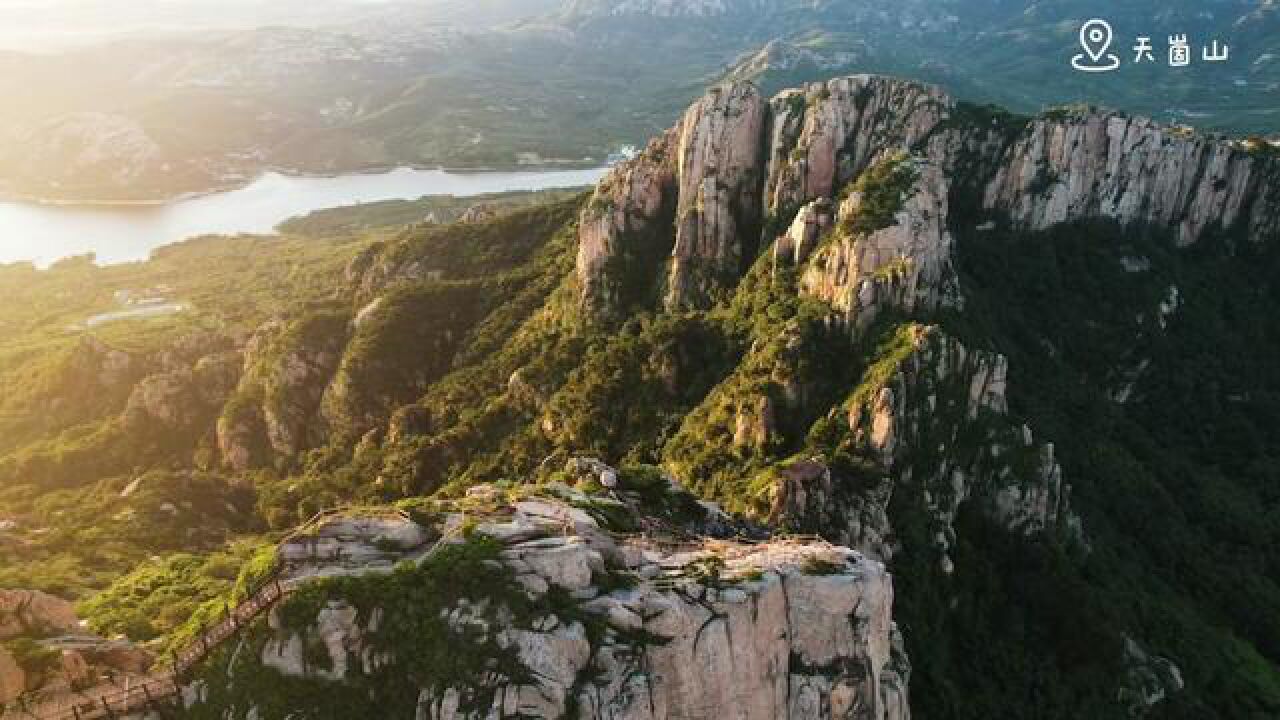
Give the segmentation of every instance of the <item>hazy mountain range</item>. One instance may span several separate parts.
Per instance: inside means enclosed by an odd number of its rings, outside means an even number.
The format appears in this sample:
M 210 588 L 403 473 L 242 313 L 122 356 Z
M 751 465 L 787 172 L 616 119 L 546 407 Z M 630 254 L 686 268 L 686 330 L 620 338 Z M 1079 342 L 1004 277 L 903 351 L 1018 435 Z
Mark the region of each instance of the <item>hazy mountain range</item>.
M 1234 720 L 1280 716 L 1280 316 L 1280 157 L 1271 145 L 1231 142 L 1112 111 L 1059 107 L 1031 117 L 957 101 L 937 86 L 863 73 L 765 95 L 749 81 L 716 85 L 589 192 L 430 200 L 332 210 L 287 224 L 284 236 L 202 237 L 157 250 L 147 262 L 98 266 L 89 258 L 0 266 L 0 499 L 0 701 L 44 719 L 71 696 L 123 718 L 147 706 L 185 720 L 286 720 L 546 718 L 809 720 Z M 815 48 L 777 45 L 734 72 L 767 79 L 775 66 L 832 72 Z M 178 303 L 174 313 L 142 319 L 157 302 Z
M 709 84 L 727 76 L 752 78 L 769 90 L 852 71 L 886 72 L 941 83 L 965 99 L 996 102 L 1024 111 L 1067 102 L 1097 102 L 1208 128 L 1251 133 L 1274 133 L 1279 83 L 1276 5 L 1265 0 L 1103 3 L 981 1 L 665 0 L 490 0 L 479 3 L 438 0 L 429 3 L 333 2 L 305 11 L 290 4 L 230 4 L 219 14 L 197 2 L 178 15 L 167 2 L 110 15 L 113 2 L 89 3 L 59 27 L 58 5 L 2 10 L 34 27 L 117 29 L 108 40 L 42 53 L 9 51 L 0 56 L 0 86 L 11 99 L 0 111 L 0 191 L 63 200 L 143 200 L 234 184 L 267 168 L 326 173 L 408 164 L 476 167 L 599 163 L 619 145 L 640 142 L 665 126 Z M 1170 34 L 1188 33 L 1195 44 L 1219 37 L 1234 48 L 1231 62 L 1176 70 L 1163 65 L 1124 68 L 1111 76 L 1087 76 L 1068 69 L 1080 22 L 1097 13 L 1116 27 L 1114 51 L 1128 59 L 1136 36 L 1151 36 L 1160 55 Z

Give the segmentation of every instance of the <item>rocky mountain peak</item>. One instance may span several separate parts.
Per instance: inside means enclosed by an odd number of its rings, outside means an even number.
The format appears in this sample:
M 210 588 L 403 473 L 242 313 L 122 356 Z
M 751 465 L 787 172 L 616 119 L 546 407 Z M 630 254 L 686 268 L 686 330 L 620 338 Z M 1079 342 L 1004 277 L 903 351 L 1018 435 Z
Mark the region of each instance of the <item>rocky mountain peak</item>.
M 1280 185 L 1276 161 L 1241 144 L 1117 113 L 1089 108 L 1051 111 L 1035 119 L 999 118 L 957 103 L 937 87 L 875 75 L 854 75 L 785 91 L 765 102 L 750 82 L 733 82 L 714 89 L 691 107 L 677 127 L 604 180 L 581 220 L 578 276 L 583 305 L 599 318 L 614 315 L 633 303 L 698 308 L 736 284 L 758 251 L 775 243 L 808 204 L 818 200 L 834 201 L 874 163 L 902 152 L 914 153 L 932 167 L 894 241 L 882 236 L 871 245 L 913 246 L 919 257 L 898 257 L 928 270 L 924 288 L 916 280 L 909 293 L 936 301 L 951 292 L 937 258 L 946 256 L 947 207 L 958 190 L 976 196 L 968 202 L 1025 230 L 1041 230 L 1066 222 L 1096 217 L 1172 235 L 1181 244 L 1190 244 L 1207 233 L 1242 229 L 1254 235 L 1280 230 Z M 843 262 L 824 252 L 819 262 Z M 869 264 L 883 270 L 878 256 Z
M 750 82 L 737 82 L 718 87 L 693 105 L 676 128 L 604 179 L 581 219 L 577 270 L 583 306 L 604 317 L 618 313 L 629 302 L 651 302 L 659 296 L 666 307 L 706 307 L 712 298 L 735 286 L 759 249 L 774 243 L 776 233 L 767 226 L 792 217 L 805 203 L 834 195 L 884 152 L 922 142 L 944 118 L 951 102 L 936 87 L 862 74 L 788 92 L 766 102 Z M 623 300 L 622 287 L 636 284 L 635 276 L 649 276 L 648 293 L 634 292 Z
M 1173 233 L 1179 244 L 1191 244 L 1210 231 L 1228 231 L 1241 226 L 1252 236 L 1280 229 L 1275 200 L 1280 199 L 1275 162 L 1250 152 L 1238 144 L 1114 112 L 1086 109 L 1070 111 L 1053 111 L 1031 122 L 1006 150 L 993 176 L 989 179 L 982 200 L 985 207 L 1006 213 L 1016 225 L 1035 231 L 1072 220 L 1090 217 L 1113 219 L 1127 226 L 1139 225 Z
M 731 287 L 754 252 L 759 228 L 759 198 L 764 166 L 762 149 L 767 103 L 751 83 L 738 83 L 714 90 L 690 109 L 681 124 L 677 161 L 678 185 L 676 231 L 665 301 L 668 307 L 695 306 L 704 308 L 717 288 Z

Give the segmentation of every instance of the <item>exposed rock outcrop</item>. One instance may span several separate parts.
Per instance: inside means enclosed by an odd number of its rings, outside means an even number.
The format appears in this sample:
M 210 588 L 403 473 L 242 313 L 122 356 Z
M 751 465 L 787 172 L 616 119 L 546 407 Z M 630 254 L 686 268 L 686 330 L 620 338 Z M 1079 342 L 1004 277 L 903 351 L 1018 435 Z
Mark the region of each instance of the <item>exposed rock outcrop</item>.
M 458 218 L 457 222 L 465 224 L 473 224 L 485 222 L 493 219 L 497 217 L 499 213 L 497 208 L 491 205 L 482 203 L 467 208 Z
M 878 76 L 858 75 L 812 85 L 805 89 L 785 91 L 772 101 L 773 117 L 769 167 L 764 193 L 767 212 L 784 216 L 814 199 L 832 197 L 877 159 L 898 150 L 909 149 L 927 138 L 947 116 L 953 102 L 937 87 Z
M 241 371 L 239 354 L 223 353 L 202 358 L 191 365 L 147 377 L 136 386 L 130 396 L 125 412 L 125 421 L 134 426 L 146 425 L 168 431 L 185 431 L 202 430 L 227 400 L 238 383 Z
M 640 155 L 616 168 L 602 180 L 580 218 L 576 272 L 583 309 L 590 315 L 608 317 L 646 292 L 672 247 L 671 226 L 675 211 L 675 161 L 677 134 L 672 131 L 650 143 Z
M 817 246 L 819 241 L 835 225 L 835 213 L 830 200 L 824 198 L 813 201 L 801 208 L 786 233 L 778 237 L 774 245 L 774 256 L 775 268 L 781 265 L 800 266 L 807 260 Z
M 225 463 L 234 470 L 241 471 L 277 460 L 290 460 L 323 438 L 324 424 L 317 421 L 321 401 L 338 366 L 348 333 L 347 319 L 341 315 L 315 314 L 289 324 L 270 322 L 258 330 L 245 347 L 243 372 L 238 386 L 218 421 L 216 430 L 218 445 Z
M 574 505 L 601 503 L 562 487 L 560 499 L 548 497 L 518 501 L 510 518 L 477 525 L 476 532 L 502 541 L 501 564 L 535 602 L 554 591 L 571 594 L 579 609 L 563 615 L 551 610 L 523 625 L 512 618 L 495 625 L 489 600 L 473 598 L 445 611 L 451 632 L 467 635 L 474 648 L 491 642 L 515 653 L 527 679 L 491 677 L 492 704 L 473 708 L 474 687 L 423 689 L 416 716 L 431 720 L 471 718 L 562 717 L 573 708 L 579 718 L 714 718 L 732 707 L 740 718 L 855 718 L 903 720 L 909 717 L 906 691 L 910 670 L 891 616 L 892 582 L 883 565 L 850 550 L 819 543 L 784 541 L 754 545 L 694 539 L 675 548 L 641 538 L 614 536 L 592 513 Z M 369 643 L 383 613 L 361 613 L 340 600 L 321 608 L 312 624 L 300 633 L 273 621 L 276 632 L 262 653 L 262 662 L 283 672 L 331 681 L 384 672 L 387 661 Z M 635 579 L 621 590 L 601 586 L 601 577 L 621 573 Z M 308 646 L 329 656 L 320 669 L 304 657 Z
M 888 519 L 888 501 L 908 483 L 923 487 L 922 500 L 936 530 L 936 544 L 943 568 L 952 567 L 946 552 L 955 540 L 954 520 L 963 502 L 976 502 L 993 520 L 1009 530 L 1020 534 L 1057 533 L 1079 537 L 1080 530 L 1052 444 L 1037 443 L 1030 428 L 1013 424 L 1007 414 L 1008 361 L 997 353 L 971 350 L 936 328 L 909 325 L 897 340 L 896 349 L 871 372 L 885 379 L 858 389 L 846 405 L 848 428 L 855 446 L 879 461 L 878 477 L 865 492 L 850 492 L 848 485 L 868 486 L 869 478 L 840 478 L 819 459 L 792 465 L 781 474 L 774 515 L 785 518 L 791 526 L 817 531 L 888 561 L 894 549 L 884 543 L 892 529 Z
M 908 315 L 931 312 L 959 302 L 958 282 L 952 261 L 954 243 L 948 224 L 948 203 L 949 185 L 939 168 L 930 164 L 918 164 L 912 171 L 916 178 L 889 225 L 868 234 L 840 231 L 818 250 L 805 268 L 800 283 L 802 292 L 825 301 L 834 308 L 846 326 L 861 331 L 867 329 L 885 309 L 893 308 Z M 852 227 L 863 209 L 861 196 L 856 191 L 841 205 L 838 225 L 842 228 Z
M 0 641 L 6 641 L 0 648 L 0 707 L 37 692 L 42 696 L 64 694 L 107 673 L 122 676 L 141 676 L 150 668 L 153 659 L 150 653 L 126 641 L 107 640 L 86 632 L 71 603 L 43 592 L 27 590 L 0 590 Z
M 0 589 L 0 640 L 33 635 L 42 637 L 56 634 L 77 632 L 81 628 L 73 604 L 54 596 L 39 591 L 15 589 L 11 590 Z
M 1094 217 L 1114 219 L 1126 225 L 1150 226 L 1171 231 L 1182 245 L 1192 243 L 1209 230 L 1229 230 L 1241 225 L 1252 237 L 1280 231 L 1280 191 L 1274 162 L 1258 158 L 1225 141 L 1163 127 L 1146 118 L 1133 118 L 1110 112 L 1062 112 L 1035 120 L 1007 151 L 998 170 L 986 188 L 983 201 L 986 208 L 1007 212 L 1018 226 L 1038 230 L 1071 220 Z
M 0 705 L 9 703 L 21 696 L 27 689 L 27 678 L 25 670 L 21 667 L 11 653 L 4 648 L 0 646 Z
M 138 365 L 137 359 L 124 351 L 112 347 L 90 335 L 86 335 L 80 342 L 76 357 L 79 365 L 87 375 L 92 376 L 102 387 L 112 387 L 125 382 Z
M 1127 705 L 1131 717 L 1142 717 L 1169 696 L 1182 690 L 1185 685 L 1181 670 L 1171 661 L 1163 657 L 1151 655 L 1132 638 L 1126 636 L 1124 646 L 1124 661 L 1126 666 L 1125 681 L 1118 694 L 1118 700 Z
M 939 170 L 942 184 L 929 180 L 924 190 L 944 205 L 953 185 L 975 195 L 973 206 L 1006 217 L 1017 227 L 1038 231 L 1063 222 L 1099 218 L 1170 233 L 1185 245 L 1214 230 L 1242 230 L 1253 237 L 1280 232 L 1280 170 L 1276 161 L 1239 144 L 1158 125 L 1151 120 L 1096 110 L 1058 110 L 1024 121 L 961 108 L 939 88 L 880 76 L 856 75 L 785 91 L 764 104 L 748 82 L 729 83 L 698 102 L 674 130 L 636 159 L 620 166 L 602 183 L 581 221 L 578 277 L 584 306 L 598 317 L 619 311 L 619 291 L 630 274 L 641 273 L 648 287 L 663 285 L 667 307 L 705 307 L 708 292 L 734 284 L 758 247 L 767 247 L 813 200 L 831 199 L 877 160 L 900 151 L 914 151 Z M 670 250 L 671 258 L 665 265 L 652 258 Z M 759 216 L 745 205 L 754 199 L 760 202 Z M 764 236 L 752 235 L 758 217 Z M 784 251 L 796 246 L 788 237 Z
M 770 218 L 790 222 L 790 215 L 812 200 L 830 198 L 886 150 L 909 147 L 925 139 L 945 117 L 949 101 L 937 88 L 865 75 L 834 80 L 802 91 L 789 91 L 767 103 L 749 82 L 733 83 L 717 88 L 693 106 L 674 130 L 633 160 L 618 167 L 601 184 L 580 222 L 577 273 L 584 307 L 598 317 L 616 314 L 624 302 L 622 289 L 638 275 L 651 286 L 664 287 L 663 300 L 668 308 L 705 307 L 713 295 L 735 285 L 759 248 L 776 239 L 760 232 Z
M 682 121 L 677 152 L 678 194 L 675 239 L 665 301 L 668 308 L 706 307 L 716 289 L 734 286 L 755 250 L 760 221 L 759 194 L 764 171 L 763 143 L 767 104 L 752 84 L 741 83 L 714 89 L 688 111 Z

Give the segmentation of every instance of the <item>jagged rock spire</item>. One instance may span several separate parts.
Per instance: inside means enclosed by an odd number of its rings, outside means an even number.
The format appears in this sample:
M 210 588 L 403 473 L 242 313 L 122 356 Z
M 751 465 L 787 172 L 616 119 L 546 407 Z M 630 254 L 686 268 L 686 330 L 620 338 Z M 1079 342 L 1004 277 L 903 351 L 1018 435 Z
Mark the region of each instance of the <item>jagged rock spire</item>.
M 582 218 L 577 273 L 583 306 L 591 317 L 608 319 L 632 305 L 703 308 L 736 283 L 759 250 L 773 243 L 804 205 L 821 198 L 832 199 L 876 161 L 903 150 L 916 153 L 941 171 L 944 195 L 963 187 L 977 208 L 1006 217 L 1015 229 L 1038 230 L 1079 219 L 1102 218 L 1168 233 L 1186 245 L 1215 230 L 1242 230 L 1254 238 L 1280 232 L 1280 162 L 1245 151 L 1240 145 L 1108 111 L 1088 110 L 1050 112 L 1033 120 L 1005 122 L 960 107 L 937 87 L 879 76 L 855 75 L 784 92 L 765 103 L 751 83 L 739 82 L 714 89 L 691 108 L 678 126 L 603 181 Z

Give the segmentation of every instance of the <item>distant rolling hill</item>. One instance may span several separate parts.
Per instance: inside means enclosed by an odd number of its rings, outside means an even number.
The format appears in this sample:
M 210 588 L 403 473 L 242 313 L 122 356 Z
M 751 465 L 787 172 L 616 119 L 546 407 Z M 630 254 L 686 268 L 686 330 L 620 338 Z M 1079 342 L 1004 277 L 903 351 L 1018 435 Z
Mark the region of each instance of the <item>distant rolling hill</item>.
M 1138 1 L 1125 3 L 988 0 L 519 0 L 488 0 L 479 4 L 441 0 L 428 4 L 378 4 L 324 27 L 285 27 L 138 37 L 52 55 L 0 54 L 0 92 L 22 100 L 0 107 L 0 192 L 65 200 L 143 200 L 234 184 L 267 168 L 314 172 L 340 172 L 408 164 L 481 168 L 598 163 L 618 146 L 643 140 L 667 126 L 705 86 L 725 78 L 751 78 L 768 90 L 857 71 L 889 73 L 943 84 L 960 97 L 1031 112 L 1055 104 L 1086 102 L 1113 106 L 1171 121 L 1239 134 L 1274 134 L 1280 109 L 1280 10 L 1269 0 Z M 1230 62 L 1174 70 L 1166 64 L 1129 66 L 1136 36 L 1149 35 L 1164 62 L 1168 35 L 1184 33 L 1198 46 L 1218 37 L 1233 48 Z M 1085 75 L 1069 69 L 1081 22 L 1096 15 L 1109 19 L 1117 32 L 1113 49 L 1127 64 L 1111 75 Z

